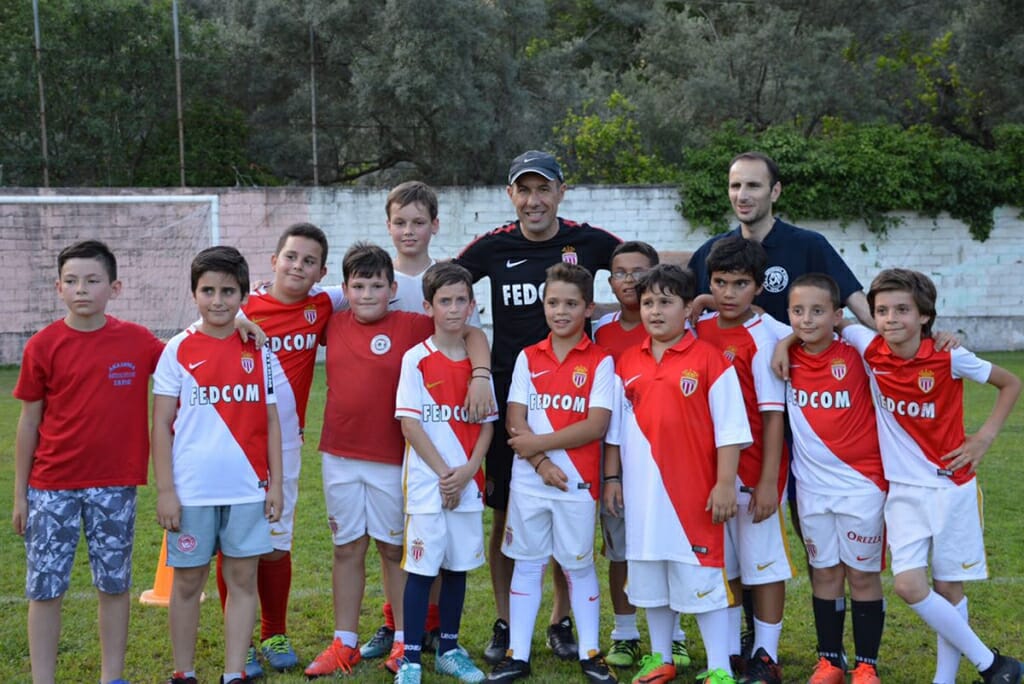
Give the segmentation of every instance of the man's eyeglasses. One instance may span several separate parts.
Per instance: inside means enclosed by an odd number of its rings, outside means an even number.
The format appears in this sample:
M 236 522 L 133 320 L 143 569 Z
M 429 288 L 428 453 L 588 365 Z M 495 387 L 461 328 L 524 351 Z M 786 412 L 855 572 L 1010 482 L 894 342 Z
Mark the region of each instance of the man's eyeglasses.
M 639 280 L 643 275 L 647 273 L 649 269 L 638 269 L 631 271 L 615 271 L 611 273 L 611 278 L 616 281 L 623 281 L 628 278 L 633 280 L 635 282 Z

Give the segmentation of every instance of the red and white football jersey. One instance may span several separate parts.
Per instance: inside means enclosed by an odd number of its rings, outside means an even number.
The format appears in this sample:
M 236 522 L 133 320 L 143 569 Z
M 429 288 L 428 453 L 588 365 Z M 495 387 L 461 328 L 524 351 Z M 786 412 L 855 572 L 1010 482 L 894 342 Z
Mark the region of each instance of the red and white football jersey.
M 153 394 L 178 398 L 178 408 L 173 427 L 172 463 L 176 493 L 182 505 L 195 506 L 226 505 L 264 501 L 268 482 L 268 433 L 267 404 L 276 403 L 270 367 L 270 356 L 265 348 L 257 348 L 252 341 L 243 343 L 236 334 L 220 340 L 189 328 L 168 341 L 154 374 Z
M 720 328 L 718 324 L 718 312 L 712 312 L 701 318 L 697 325 L 697 336 L 720 350 L 736 369 L 742 391 L 753 442 L 741 455 L 738 475 L 743 484 L 749 487 L 755 487 L 760 479 L 763 457 L 763 424 L 761 412 L 780 412 L 785 410 L 785 384 L 772 371 L 770 365 L 771 357 L 778 339 L 773 331 L 765 322 L 760 314 L 756 314 L 742 325 L 729 328 Z M 784 443 L 779 469 L 778 490 L 780 497 L 785 488 L 788 475 L 788 452 Z
M 402 360 L 406 351 L 431 336 L 434 331 L 433 319 L 425 315 L 391 310 L 383 319 L 367 324 L 360 323 L 350 311 L 341 311 L 332 315 L 326 331 L 327 349 L 326 373 L 327 377 L 327 393 L 319 451 L 338 456 L 401 465 L 404 452 L 404 439 L 399 421 L 395 420 L 395 401 Z
M 705 510 L 708 497 L 717 480 L 717 447 L 731 445 L 748 446 L 752 439 L 735 369 L 714 346 L 686 334 L 676 345 L 665 351 L 659 364 L 650 353 L 650 340 L 624 353 L 616 371 L 621 394 L 616 427 L 608 433 L 607 441 L 621 446 L 623 498 L 626 511 L 626 557 L 632 560 L 665 560 L 712 567 L 724 567 L 725 526 L 713 524 L 711 512 Z
M 903 359 L 895 355 L 881 336 L 866 327 L 855 325 L 844 329 L 843 336 L 861 352 L 870 372 L 878 422 L 880 446 L 886 478 L 890 481 L 932 487 L 960 485 L 976 477 L 965 468 L 951 472 L 941 457 L 962 445 L 965 439 L 963 409 L 963 377 L 984 384 L 991 374 L 991 364 L 961 348 L 943 352 L 937 351 L 931 338 L 924 338 L 916 355 L 910 359 Z
M 591 409 L 599 408 L 612 411 L 614 407 L 614 365 L 611 355 L 584 336 L 560 363 L 555 355 L 549 337 L 520 351 L 514 368 L 508 401 L 526 406 L 528 427 L 536 434 L 552 433 L 586 419 Z M 600 496 L 600 465 L 602 440 L 598 439 L 585 445 L 567 450 L 550 450 L 545 453 L 568 477 L 568 492 L 547 485 L 526 459 L 516 457 L 513 464 L 510 489 L 538 497 L 582 501 L 594 501 Z
M 609 352 L 617 363 L 622 354 L 625 350 L 635 346 L 639 346 L 648 336 L 642 323 L 627 331 L 623 328 L 621 322 L 621 312 L 615 311 L 602 316 L 593 326 L 594 341 Z
M 787 396 L 793 443 L 793 476 L 809 491 L 830 496 L 855 494 L 859 492 L 888 491 L 888 486 L 883 471 L 870 384 L 860 353 L 848 343 L 837 340 L 819 354 L 810 354 L 797 343 L 789 348 L 790 380 Z
M 293 304 L 282 303 L 264 289 L 250 294 L 242 311 L 248 319 L 262 328 L 267 335 L 269 347 L 276 360 L 273 366 L 273 378 L 281 428 L 283 449 L 288 450 L 301 448 L 307 404 L 313 377 L 317 352 L 325 328 L 332 313 L 341 308 L 345 300 L 340 287 L 324 288 L 314 285 L 306 299 Z
M 480 436 L 481 424 L 469 422 L 464 407 L 472 370 L 469 358 L 454 362 L 435 346 L 431 338 L 408 350 L 404 355 L 397 393 L 395 419 L 408 418 L 419 420 L 431 442 L 448 465 L 454 468 L 466 464 Z M 418 454 L 411 444 L 407 443 L 403 468 L 406 514 L 441 513 L 442 505 L 437 474 Z M 484 474 L 482 467 L 463 489 L 457 511 L 483 511 Z M 484 420 L 490 422 L 497 420 L 499 414 L 495 411 Z

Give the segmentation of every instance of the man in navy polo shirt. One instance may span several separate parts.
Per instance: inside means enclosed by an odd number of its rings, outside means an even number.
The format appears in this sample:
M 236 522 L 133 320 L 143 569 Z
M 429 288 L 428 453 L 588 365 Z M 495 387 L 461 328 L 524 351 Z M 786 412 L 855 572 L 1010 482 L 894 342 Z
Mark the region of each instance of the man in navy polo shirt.
M 763 292 L 753 302 L 779 321 L 788 324 L 787 302 L 789 285 L 799 276 L 812 272 L 827 273 L 839 283 L 842 303 L 862 322 L 873 329 L 874 323 L 860 283 L 843 260 L 822 234 L 793 226 L 773 216 L 773 205 L 782 192 L 778 167 L 772 159 L 760 152 L 745 152 L 732 159 L 729 170 L 729 196 L 732 207 L 739 221 L 739 227 L 725 234 L 710 238 L 690 257 L 689 266 L 694 272 L 700 293 L 709 293 L 709 277 L 705 263 L 712 246 L 717 240 L 730 235 L 739 235 L 761 243 L 769 257 Z

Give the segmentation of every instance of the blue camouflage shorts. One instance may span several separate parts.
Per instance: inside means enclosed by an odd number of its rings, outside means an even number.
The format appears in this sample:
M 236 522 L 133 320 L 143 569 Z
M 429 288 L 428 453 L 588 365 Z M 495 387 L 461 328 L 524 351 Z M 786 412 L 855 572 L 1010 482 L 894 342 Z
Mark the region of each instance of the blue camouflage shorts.
M 98 487 L 69 490 L 41 490 L 30 487 L 27 494 L 28 514 L 24 537 L 27 557 L 26 596 L 32 600 L 48 600 L 62 596 L 68 589 L 78 541 L 83 529 L 87 547 L 94 586 L 100 591 L 110 594 L 122 594 L 131 587 L 131 567 L 136 507 L 136 488 L 132 486 L 119 487 Z

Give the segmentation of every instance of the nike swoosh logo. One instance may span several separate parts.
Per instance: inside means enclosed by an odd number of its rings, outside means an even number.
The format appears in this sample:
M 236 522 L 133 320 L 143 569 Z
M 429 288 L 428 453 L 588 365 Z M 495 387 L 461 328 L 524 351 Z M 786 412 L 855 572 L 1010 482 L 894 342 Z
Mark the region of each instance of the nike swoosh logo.
M 874 556 L 863 556 L 857 555 L 856 558 L 857 561 L 862 562 L 874 558 Z
M 583 554 L 579 555 L 576 555 L 576 560 L 583 560 L 588 557 L 589 554 Z
M 443 383 L 444 381 L 442 380 L 441 380 L 425 384 L 428 390 L 433 388 Z
M 591 602 L 597 601 L 599 599 L 600 595 L 598 595 L 600 594 L 589 597 L 588 596 L 588 601 Z
M 775 561 L 773 561 L 763 564 L 759 564 L 761 563 L 756 564 L 756 568 L 758 571 L 762 571 L 773 565 L 774 565 Z
M 975 561 L 970 563 L 964 562 L 961 563 L 962 567 L 964 570 L 968 570 L 972 568 L 980 563 L 980 561 Z
M 702 599 L 714 592 L 714 588 L 710 590 L 704 591 L 698 591 L 696 592 L 696 596 L 698 599 Z
M 515 261 L 508 259 L 505 264 L 507 269 L 511 269 L 527 262 L 527 259 L 523 259 Z
M 528 596 L 531 594 L 524 592 L 517 592 L 519 591 L 510 590 L 510 594 L 513 595 Z
M 393 537 L 401 536 L 403 533 L 401 530 L 397 531 L 389 529 L 388 534 Z
M 550 372 L 550 370 L 542 370 L 544 371 L 532 372 L 531 373 L 531 379 L 534 379 L 544 375 Z
M 874 375 L 887 375 L 891 374 L 891 373 L 887 371 L 883 371 L 872 368 L 871 371 Z
M 631 377 L 624 382 L 624 387 L 627 387 L 632 383 L 641 377 L 642 374 L 638 374 Z
M 271 529 L 271 533 L 270 531 L 271 536 L 284 536 L 287 534 L 286 532 L 273 529 Z
M 270 319 L 268 318 L 270 317 L 254 317 L 250 318 L 251 323 L 258 325 Z
M 207 362 L 207 360 L 204 360 L 193 363 L 188 363 L 188 367 L 189 371 L 194 370 Z
M 503 672 L 492 672 L 487 675 L 487 681 L 498 681 L 509 680 L 521 677 L 522 673 L 517 670 L 510 670 Z

